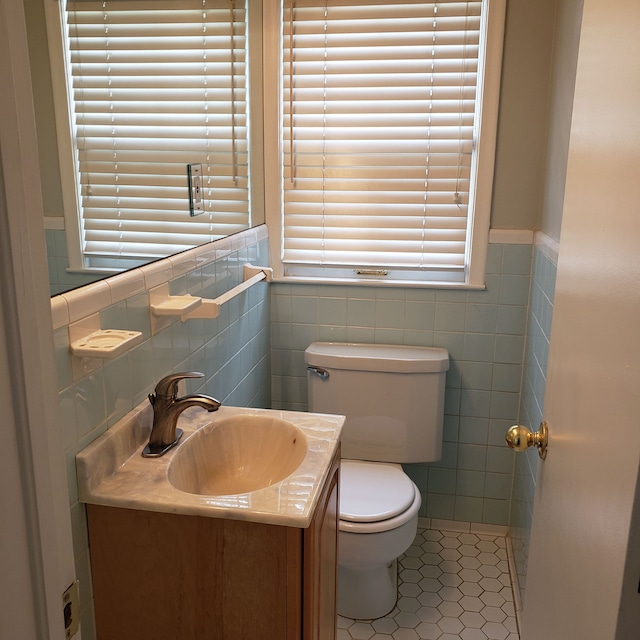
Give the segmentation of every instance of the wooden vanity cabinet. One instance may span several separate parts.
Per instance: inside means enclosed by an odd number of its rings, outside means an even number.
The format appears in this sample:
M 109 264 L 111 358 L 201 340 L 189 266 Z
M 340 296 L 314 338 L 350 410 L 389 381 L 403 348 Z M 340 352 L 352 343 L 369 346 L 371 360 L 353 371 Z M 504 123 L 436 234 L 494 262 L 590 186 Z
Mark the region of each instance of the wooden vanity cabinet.
M 241 521 L 141 511 L 87 504 L 97 639 L 104 640 L 334 640 L 336 636 L 336 600 L 339 451 L 333 461 L 310 526 L 305 529 Z

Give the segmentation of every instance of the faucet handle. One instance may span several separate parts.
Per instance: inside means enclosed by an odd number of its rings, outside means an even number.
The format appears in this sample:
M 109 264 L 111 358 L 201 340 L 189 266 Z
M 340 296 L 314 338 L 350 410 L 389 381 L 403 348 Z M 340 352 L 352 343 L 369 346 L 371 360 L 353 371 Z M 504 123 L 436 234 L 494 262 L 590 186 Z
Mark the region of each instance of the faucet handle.
M 191 378 L 200 378 L 204 377 L 204 374 L 200 372 L 181 372 L 172 374 L 171 374 L 161 379 L 157 384 L 153 396 L 157 396 L 169 398 L 175 398 L 177 395 L 177 390 L 179 382 L 184 379 Z

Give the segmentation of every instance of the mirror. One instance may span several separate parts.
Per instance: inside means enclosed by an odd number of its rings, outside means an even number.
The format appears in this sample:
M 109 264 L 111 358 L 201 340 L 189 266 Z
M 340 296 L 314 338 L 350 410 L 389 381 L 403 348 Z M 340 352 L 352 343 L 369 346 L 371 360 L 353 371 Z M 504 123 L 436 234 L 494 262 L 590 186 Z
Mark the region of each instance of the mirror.
M 61 165 L 59 141 L 65 139 L 60 133 L 66 125 L 58 110 L 57 115 L 53 105 L 60 91 L 61 75 L 51 68 L 50 51 L 56 51 L 55 44 L 49 41 L 47 30 L 47 20 L 55 19 L 58 4 L 40 0 L 25 0 L 25 10 L 40 161 L 40 166 L 51 293 L 55 295 L 110 276 L 121 271 L 163 258 L 195 246 L 199 241 L 184 240 L 183 234 L 170 231 L 179 242 L 167 241 L 166 222 L 157 219 L 157 227 L 148 225 L 137 234 L 144 237 L 144 243 L 157 242 L 158 251 L 145 247 L 136 258 L 129 261 L 121 260 L 116 270 L 110 265 L 103 265 L 99 259 L 91 264 L 100 271 L 69 270 L 69 257 L 75 250 L 67 245 L 69 223 L 65 221 L 64 212 L 75 208 L 75 194 L 70 199 L 68 184 L 74 180 L 67 175 L 71 170 L 71 161 L 68 168 Z M 202 241 L 208 242 L 239 230 L 238 225 L 228 225 L 228 218 L 220 219 L 225 213 L 206 212 L 202 215 L 190 219 L 213 230 Z M 235 13 L 233 32 L 225 25 L 234 47 L 230 47 L 232 64 L 238 65 L 243 57 L 244 37 L 240 35 L 239 16 L 245 12 L 238 8 Z M 252 136 L 251 147 L 252 178 L 262 173 L 259 164 L 262 160 L 261 129 L 251 121 Z M 182 176 L 174 180 L 174 190 L 179 193 L 177 207 L 189 219 L 190 202 L 187 178 L 187 162 L 184 163 L 184 187 L 181 182 Z M 248 223 L 244 222 L 242 228 L 264 224 L 264 207 L 259 196 L 252 194 L 250 198 Z M 260 104 L 262 79 L 260 62 L 258 58 L 250 67 L 252 104 Z M 80 190 L 84 202 L 89 199 L 87 195 L 95 197 L 96 192 L 108 187 L 82 184 Z M 255 38 L 261 39 L 261 29 L 251 30 L 252 46 Z M 81 264 L 78 239 L 73 262 Z M 217 3 L 224 7 L 225 16 L 229 16 L 229 2 Z M 209 103 L 213 112 L 216 105 L 217 96 L 212 96 Z M 217 0 L 207 3 L 212 13 L 215 9 Z M 110 218 L 110 205 L 102 205 L 102 217 L 106 209 Z M 116 222 L 117 212 L 113 205 L 113 220 L 109 219 L 109 223 Z M 254 185 L 253 191 L 258 193 L 262 190 Z M 200 163 L 200 157 L 188 159 Z M 202 2 L 198 10 L 202 16 Z M 148 152 L 144 148 L 138 155 Z M 116 188 L 121 189 L 122 179 Z M 115 34 L 112 26 L 110 37 Z M 70 156 L 72 151 L 63 149 Z M 217 177 L 213 171 L 214 184 Z M 166 235 L 162 235 L 162 224 Z M 70 236 L 78 235 L 74 230 Z M 172 247 L 167 253 L 166 246 Z M 125 162 L 117 160 L 121 166 Z M 217 189 L 220 194 L 225 189 Z M 211 201 L 218 196 L 210 196 Z M 158 189 L 165 188 L 163 183 Z

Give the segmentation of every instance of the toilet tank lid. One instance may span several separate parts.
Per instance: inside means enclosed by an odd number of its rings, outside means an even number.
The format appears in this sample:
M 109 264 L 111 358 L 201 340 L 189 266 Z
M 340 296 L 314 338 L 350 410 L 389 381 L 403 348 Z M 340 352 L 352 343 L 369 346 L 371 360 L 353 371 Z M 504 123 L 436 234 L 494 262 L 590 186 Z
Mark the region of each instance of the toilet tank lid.
M 445 348 L 395 345 L 325 342 L 314 342 L 305 350 L 305 361 L 308 365 L 338 369 L 408 373 L 423 372 L 440 372 L 447 371 L 449 367 L 449 357 L 448 352 Z

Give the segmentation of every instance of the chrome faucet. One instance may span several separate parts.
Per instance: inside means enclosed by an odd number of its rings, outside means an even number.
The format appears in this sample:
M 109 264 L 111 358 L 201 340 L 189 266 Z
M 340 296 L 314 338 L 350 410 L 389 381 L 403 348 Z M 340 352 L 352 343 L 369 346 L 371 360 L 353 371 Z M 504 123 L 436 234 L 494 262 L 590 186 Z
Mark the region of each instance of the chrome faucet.
M 148 396 L 154 411 L 153 426 L 149 441 L 142 453 L 142 457 L 160 457 L 179 442 L 183 432 L 176 427 L 179 415 L 187 408 L 193 406 L 199 406 L 210 412 L 217 411 L 221 403 L 213 398 L 202 394 L 195 394 L 177 398 L 178 385 L 181 380 L 189 378 L 202 378 L 205 374 L 198 372 L 183 372 L 169 375 L 160 380 L 157 384 L 154 392 Z

